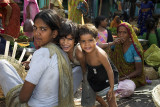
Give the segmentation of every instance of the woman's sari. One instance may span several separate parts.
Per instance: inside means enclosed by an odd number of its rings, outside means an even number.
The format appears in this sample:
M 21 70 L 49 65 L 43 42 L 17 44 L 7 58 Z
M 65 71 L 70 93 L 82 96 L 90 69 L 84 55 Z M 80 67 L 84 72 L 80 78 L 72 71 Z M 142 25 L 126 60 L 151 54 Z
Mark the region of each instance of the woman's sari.
M 124 77 L 129 74 L 135 71 L 135 63 L 129 63 L 125 61 L 123 51 L 122 45 L 115 45 L 115 48 L 113 52 L 111 50 L 110 53 L 110 57 L 114 63 L 117 68 L 119 72 L 119 77 L 121 77 L 119 78 Z M 126 27 L 129 33 L 129 34 L 131 37 L 132 42 L 134 47 L 136 51 L 140 57 L 142 61 L 143 66 L 144 66 L 143 53 L 143 49 L 137 38 L 137 37 L 132 27 L 129 23 L 124 22 L 122 23 L 118 26 L 117 30 L 119 27 L 119 26 L 123 26 Z M 136 85 L 136 87 L 138 87 L 142 86 L 146 84 L 145 76 L 143 72 L 142 73 L 142 74 L 133 78 L 130 79 L 133 80 Z M 144 72 L 144 69 L 143 70 Z
M 83 0 L 69 0 L 68 3 L 68 19 L 73 20 L 71 21 L 75 22 L 79 24 L 84 24 L 83 15 L 80 9 L 79 11 L 77 8 L 78 4 L 80 1 L 85 1 Z
M 147 22 L 145 22 L 147 18 L 151 18 L 152 16 L 154 5 L 152 2 L 153 1 L 148 1 L 148 3 L 144 4 L 146 3 L 141 3 L 141 7 L 139 11 L 138 22 L 138 28 L 140 28 L 140 35 L 143 35 L 144 31 L 145 33 L 146 31 L 145 23 Z
M 8 26 L 5 26 L 5 21 L 7 14 L 7 10 L 5 9 L 2 10 L 2 24 L 4 29 L 4 33 L 9 35 L 15 38 L 18 38 L 19 37 L 20 27 L 20 10 L 19 6 L 15 3 L 9 3 L 9 4 L 12 8 L 12 12 L 10 17 Z
M 29 5 L 30 6 L 29 10 L 30 14 L 30 19 L 34 20 L 35 15 L 39 12 L 39 8 L 38 5 L 37 0 L 24 0 L 24 4 L 23 13 L 23 23 L 27 18 L 27 6 Z

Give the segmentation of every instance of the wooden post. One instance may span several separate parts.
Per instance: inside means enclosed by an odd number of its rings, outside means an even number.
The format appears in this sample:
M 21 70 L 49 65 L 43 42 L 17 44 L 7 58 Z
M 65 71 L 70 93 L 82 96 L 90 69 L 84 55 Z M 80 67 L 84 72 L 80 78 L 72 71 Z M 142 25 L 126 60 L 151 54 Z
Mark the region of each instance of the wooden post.
M 101 11 L 102 5 L 102 0 L 100 0 L 99 12 L 99 17 L 101 15 Z

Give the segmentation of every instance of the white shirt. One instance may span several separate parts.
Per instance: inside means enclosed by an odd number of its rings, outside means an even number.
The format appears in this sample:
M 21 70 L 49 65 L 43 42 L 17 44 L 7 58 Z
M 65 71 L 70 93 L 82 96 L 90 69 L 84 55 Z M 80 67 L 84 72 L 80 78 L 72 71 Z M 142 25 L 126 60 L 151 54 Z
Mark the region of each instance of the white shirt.
M 58 67 L 57 56 L 55 53 L 50 59 L 50 54 L 48 48 L 41 48 L 34 52 L 34 53 L 29 66 L 30 66 L 30 68 L 26 77 L 26 81 L 30 82 L 31 83 L 36 85 L 36 86 L 30 99 L 28 103 L 29 106 L 34 107 L 52 107 L 58 105 L 58 98 L 59 80 L 59 74 Z

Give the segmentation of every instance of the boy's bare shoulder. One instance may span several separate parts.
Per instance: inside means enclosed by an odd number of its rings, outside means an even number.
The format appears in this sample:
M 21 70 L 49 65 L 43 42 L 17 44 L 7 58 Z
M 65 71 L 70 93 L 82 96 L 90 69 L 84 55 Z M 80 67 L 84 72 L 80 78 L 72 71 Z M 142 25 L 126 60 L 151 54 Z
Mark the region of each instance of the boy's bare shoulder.
M 82 50 L 79 44 L 76 49 L 76 57 L 79 59 L 84 57 L 83 51 Z
M 102 48 L 98 47 L 97 50 L 98 48 L 98 56 L 103 56 L 103 57 L 107 55 L 107 54 Z

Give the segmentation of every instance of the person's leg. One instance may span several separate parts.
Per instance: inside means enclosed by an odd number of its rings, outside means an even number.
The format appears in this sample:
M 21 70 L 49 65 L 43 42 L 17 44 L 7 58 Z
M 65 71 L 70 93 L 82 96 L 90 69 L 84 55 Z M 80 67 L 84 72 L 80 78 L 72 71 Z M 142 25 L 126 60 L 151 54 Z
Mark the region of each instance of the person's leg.
M 73 68 L 72 71 L 73 80 L 73 84 L 74 94 L 76 92 L 79 87 L 82 80 L 82 71 L 80 66 L 77 66 Z
M 4 95 L 6 96 L 10 89 L 11 89 L 16 86 L 20 84 L 23 84 L 23 81 L 18 74 L 14 67 L 10 64 L 9 63 L 8 61 L 4 60 L 0 60 L 0 84 L 2 88 Z
M 96 95 L 96 101 L 98 101 L 101 105 L 101 107 L 108 107 L 107 104 L 104 99 L 100 96 Z
M 115 98 L 115 93 L 113 93 L 113 95 L 111 99 L 109 101 L 109 98 L 107 94 L 106 96 L 109 107 L 117 107 L 116 96 Z

